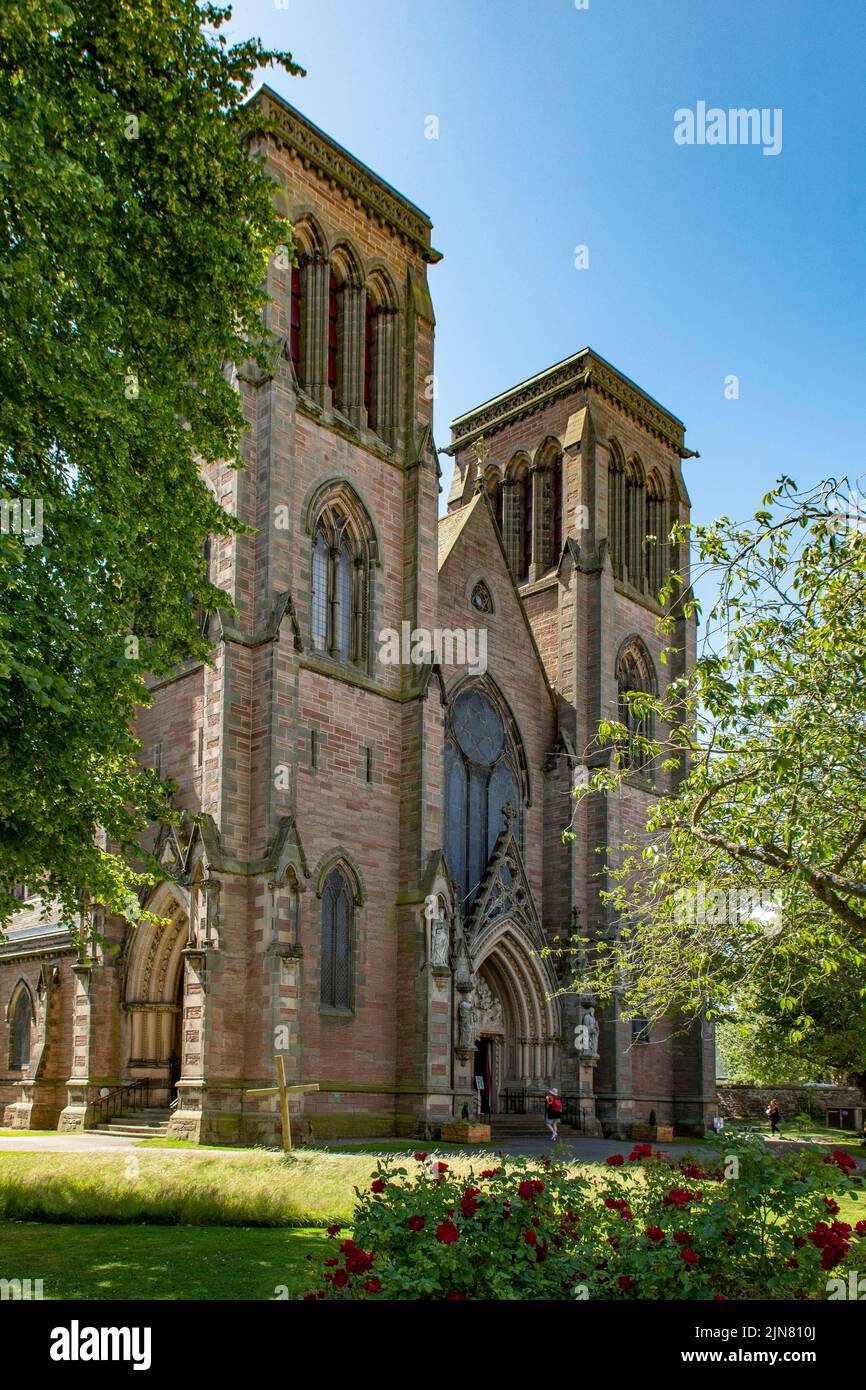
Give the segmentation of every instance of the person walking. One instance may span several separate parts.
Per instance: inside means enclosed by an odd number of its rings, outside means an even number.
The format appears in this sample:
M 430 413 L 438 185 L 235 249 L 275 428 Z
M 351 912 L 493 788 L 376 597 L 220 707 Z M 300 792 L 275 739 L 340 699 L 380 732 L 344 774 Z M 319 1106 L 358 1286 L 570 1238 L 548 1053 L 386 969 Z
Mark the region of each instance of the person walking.
M 767 1108 L 766 1113 L 770 1123 L 771 1133 L 771 1137 L 776 1135 L 780 1130 L 780 1126 L 781 1114 L 776 1100 L 773 1098 Z
M 562 1116 L 562 1105 L 557 1088 L 551 1088 L 545 1099 L 545 1122 L 551 1134 L 551 1138 L 555 1142 L 558 1138 L 558 1129 Z

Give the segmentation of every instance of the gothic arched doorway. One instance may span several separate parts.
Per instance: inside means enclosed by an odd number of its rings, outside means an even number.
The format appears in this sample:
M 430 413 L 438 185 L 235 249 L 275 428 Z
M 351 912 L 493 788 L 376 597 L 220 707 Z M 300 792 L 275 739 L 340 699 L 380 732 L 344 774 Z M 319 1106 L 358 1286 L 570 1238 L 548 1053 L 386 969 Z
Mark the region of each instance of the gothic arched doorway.
M 560 1032 L 558 1003 L 541 960 L 529 945 L 522 930 L 513 922 L 505 922 L 486 940 L 484 954 L 476 966 L 475 1002 L 477 1035 L 474 1068 L 485 1084 L 484 1108 L 495 1114 L 518 1106 L 520 1095 L 543 1092 L 558 1076 L 557 1046 Z
M 188 943 L 188 920 L 186 911 L 173 896 L 151 910 L 168 920 L 134 927 L 124 986 L 124 1007 L 127 1022 L 126 1071 L 128 1080 L 150 1078 L 152 1103 L 166 1105 L 174 1098 L 174 1087 L 181 1074 L 182 1018 L 184 982 L 184 951 Z

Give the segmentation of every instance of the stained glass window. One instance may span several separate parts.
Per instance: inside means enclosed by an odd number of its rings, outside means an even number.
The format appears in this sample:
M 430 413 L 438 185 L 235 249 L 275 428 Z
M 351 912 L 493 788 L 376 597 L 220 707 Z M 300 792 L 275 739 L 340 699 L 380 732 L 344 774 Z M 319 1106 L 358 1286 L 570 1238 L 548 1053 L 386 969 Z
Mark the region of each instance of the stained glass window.
M 322 894 L 322 930 L 321 1003 L 331 1007 L 350 1008 L 352 1003 L 352 944 L 354 917 L 354 899 L 344 874 L 339 868 L 333 868 L 327 877 Z
M 33 1014 L 30 998 L 25 989 L 21 988 L 15 1005 L 11 1022 L 11 1034 L 10 1067 L 16 1069 L 23 1069 L 29 1066 L 30 1054 L 31 1027 Z
M 497 838 L 504 826 L 503 808 L 510 802 L 515 808 L 515 832 L 520 836 L 522 801 L 516 749 L 500 712 L 486 693 L 476 685 L 457 695 L 450 712 L 445 749 L 445 855 L 449 870 L 459 888 L 465 913 L 471 908 Z

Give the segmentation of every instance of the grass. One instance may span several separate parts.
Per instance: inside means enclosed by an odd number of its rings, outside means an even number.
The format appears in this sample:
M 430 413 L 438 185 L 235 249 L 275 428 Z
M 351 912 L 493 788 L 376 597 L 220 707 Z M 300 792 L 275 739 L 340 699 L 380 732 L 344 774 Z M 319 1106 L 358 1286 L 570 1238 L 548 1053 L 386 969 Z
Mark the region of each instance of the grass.
M 327 1237 L 320 1229 L 247 1229 L 220 1227 L 165 1228 L 156 1226 L 58 1225 L 28 1222 L 0 1224 L 0 1278 L 41 1279 L 45 1299 L 86 1300 L 170 1300 L 263 1300 L 296 1296 L 310 1288 L 326 1252 Z
M 29 1130 L 0 1128 L 0 1137 L 12 1137 L 16 1138 L 29 1137 L 37 1137 L 46 1136 L 57 1137 L 57 1130 Z

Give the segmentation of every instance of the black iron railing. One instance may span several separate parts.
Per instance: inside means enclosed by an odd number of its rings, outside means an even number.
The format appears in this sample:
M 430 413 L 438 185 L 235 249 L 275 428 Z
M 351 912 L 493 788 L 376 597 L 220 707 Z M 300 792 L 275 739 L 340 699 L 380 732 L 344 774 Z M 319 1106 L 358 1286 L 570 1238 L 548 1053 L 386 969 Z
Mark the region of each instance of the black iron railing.
M 94 1106 L 94 1119 L 96 1124 L 103 1123 L 112 1117 L 126 1112 L 146 1107 L 149 1101 L 151 1081 L 149 1077 L 112 1089 L 107 1095 L 98 1097 Z
M 543 1118 L 546 1099 L 545 1094 L 530 1094 L 525 1088 L 519 1089 L 509 1088 L 500 1092 L 494 1104 L 486 1094 L 482 1092 L 481 1113 L 485 1119 L 494 1119 L 501 1116 L 536 1115 Z M 559 1097 L 562 1105 L 561 1121 L 564 1125 L 583 1131 L 589 1108 L 581 1105 L 579 1096 L 566 1094 Z

